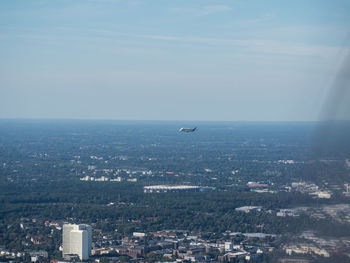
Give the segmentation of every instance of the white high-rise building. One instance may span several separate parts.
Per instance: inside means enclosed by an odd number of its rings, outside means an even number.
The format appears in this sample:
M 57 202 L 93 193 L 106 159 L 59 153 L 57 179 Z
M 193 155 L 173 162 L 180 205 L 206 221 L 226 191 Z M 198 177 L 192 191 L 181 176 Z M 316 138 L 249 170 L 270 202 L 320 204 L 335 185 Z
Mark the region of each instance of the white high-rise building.
M 69 255 L 78 255 L 81 260 L 88 259 L 91 255 L 92 239 L 92 229 L 90 225 L 82 224 L 78 225 L 74 224 L 63 224 L 63 257 L 67 257 Z

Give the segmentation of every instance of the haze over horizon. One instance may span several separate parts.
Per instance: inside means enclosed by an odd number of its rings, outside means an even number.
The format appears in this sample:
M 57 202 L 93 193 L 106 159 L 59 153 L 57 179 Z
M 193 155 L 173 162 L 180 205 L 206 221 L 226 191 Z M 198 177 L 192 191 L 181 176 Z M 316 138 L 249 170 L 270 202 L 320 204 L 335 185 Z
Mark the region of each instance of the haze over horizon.
M 349 55 L 350 1 L 295 1 L 291 2 L 271 1 L 225 1 L 221 0 L 183 1 L 95 0 L 81 1 L 55 0 L 51 1 L 31 0 L 0 1 L 0 118 L 90 119 L 135 120 L 260 121 L 312 121 L 332 119 L 349 119 L 350 103 L 349 80 L 350 76 Z

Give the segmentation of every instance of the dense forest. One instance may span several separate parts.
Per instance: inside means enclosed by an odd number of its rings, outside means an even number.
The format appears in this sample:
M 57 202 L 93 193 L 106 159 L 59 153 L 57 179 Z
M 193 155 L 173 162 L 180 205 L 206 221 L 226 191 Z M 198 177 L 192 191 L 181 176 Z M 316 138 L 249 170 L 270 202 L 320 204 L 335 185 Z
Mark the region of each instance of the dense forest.
M 92 224 L 95 228 L 120 238 L 135 231 L 146 232 L 168 229 L 179 229 L 199 233 L 208 238 L 214 238 L 228 231 L 245 233 L 258 232 L 288 236 L 308 230 L 313 230 L 322 235 L 342 238 L 350 235 L 350 225 L 328 217 L 316 218 L 302 212 L 298 216 L 276 217 L 276 210 L 299 207 L 316 207 L 349 202 L 342 194 L 349 172 L 347 147 L 338 147 L 339 140 L 329 139 L 320 145 L 325 132 L 320 132 L 316 123 L 198 123 L 199 130 L 190 134 L 178 133 L 178 128 L 192 125 L 188 123 L 164 122 L 46 121 L 25 121 L 1 120 L 0 127 L 0 244 L 12 248 L 23 248 L 25 237 L 19 224 L 35 219 L 39 222 L 58 221 Z M 173 193 L 143 193 L 143 186 L 159 184 L 186 184 L 215 187 L 213 191 Z M 320 187 L 332 187 L 333 194 L 331 199 L 315 199 L 307 193 L 291 190 L 291 182 L 315 183 Z M 58 231 L 53 231 L 49 243 L 42 248 L 55 252 L 61 237 Z M 268 184 L 268 190 L 264 193 L 252 191 L 246 184 L 251 181 Z M 243 206 L 262 206 L 261 210 L 247 213 L 234 210 Z M 86 176 L 97 178 L 103 176 L 109 179 L 121 178 L 120 181 L 81 181 Z M 41 232 L 34 227 L 29 229 L 33 234 Z M 336 130 L 337 139 L 345 135 Z

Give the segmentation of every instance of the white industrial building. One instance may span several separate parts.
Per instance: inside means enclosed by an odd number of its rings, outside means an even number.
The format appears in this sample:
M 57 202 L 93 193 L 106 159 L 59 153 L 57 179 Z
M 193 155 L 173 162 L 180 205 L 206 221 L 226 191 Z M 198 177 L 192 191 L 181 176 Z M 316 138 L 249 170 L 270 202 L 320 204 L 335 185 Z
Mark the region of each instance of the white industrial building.
M 88 259 L 91 255 L 92 239 L 92 229 L 90 225 L 82 224 L 76 225 L 78 224 L 63 224 L 63 258 L 72 257 L 70 256 L 76 255 L 82 260 Z

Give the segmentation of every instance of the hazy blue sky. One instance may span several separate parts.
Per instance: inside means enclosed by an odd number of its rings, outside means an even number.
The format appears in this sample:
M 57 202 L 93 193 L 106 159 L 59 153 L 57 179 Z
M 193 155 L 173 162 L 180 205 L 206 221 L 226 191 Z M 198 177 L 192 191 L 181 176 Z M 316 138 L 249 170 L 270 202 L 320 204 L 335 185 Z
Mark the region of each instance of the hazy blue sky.
M 343 62 L 349 53 L 350 1 L 320 1 L 303 1 L 196 0 L 160 0 L 156 1 L 120 0 L 1 0 L 0 5 L 0 118 L 66 118 L 111 119 L 170 120 L 315 120 L 319 118 L 322 107 L 337 83 L 345 83 L 336 80 Z

